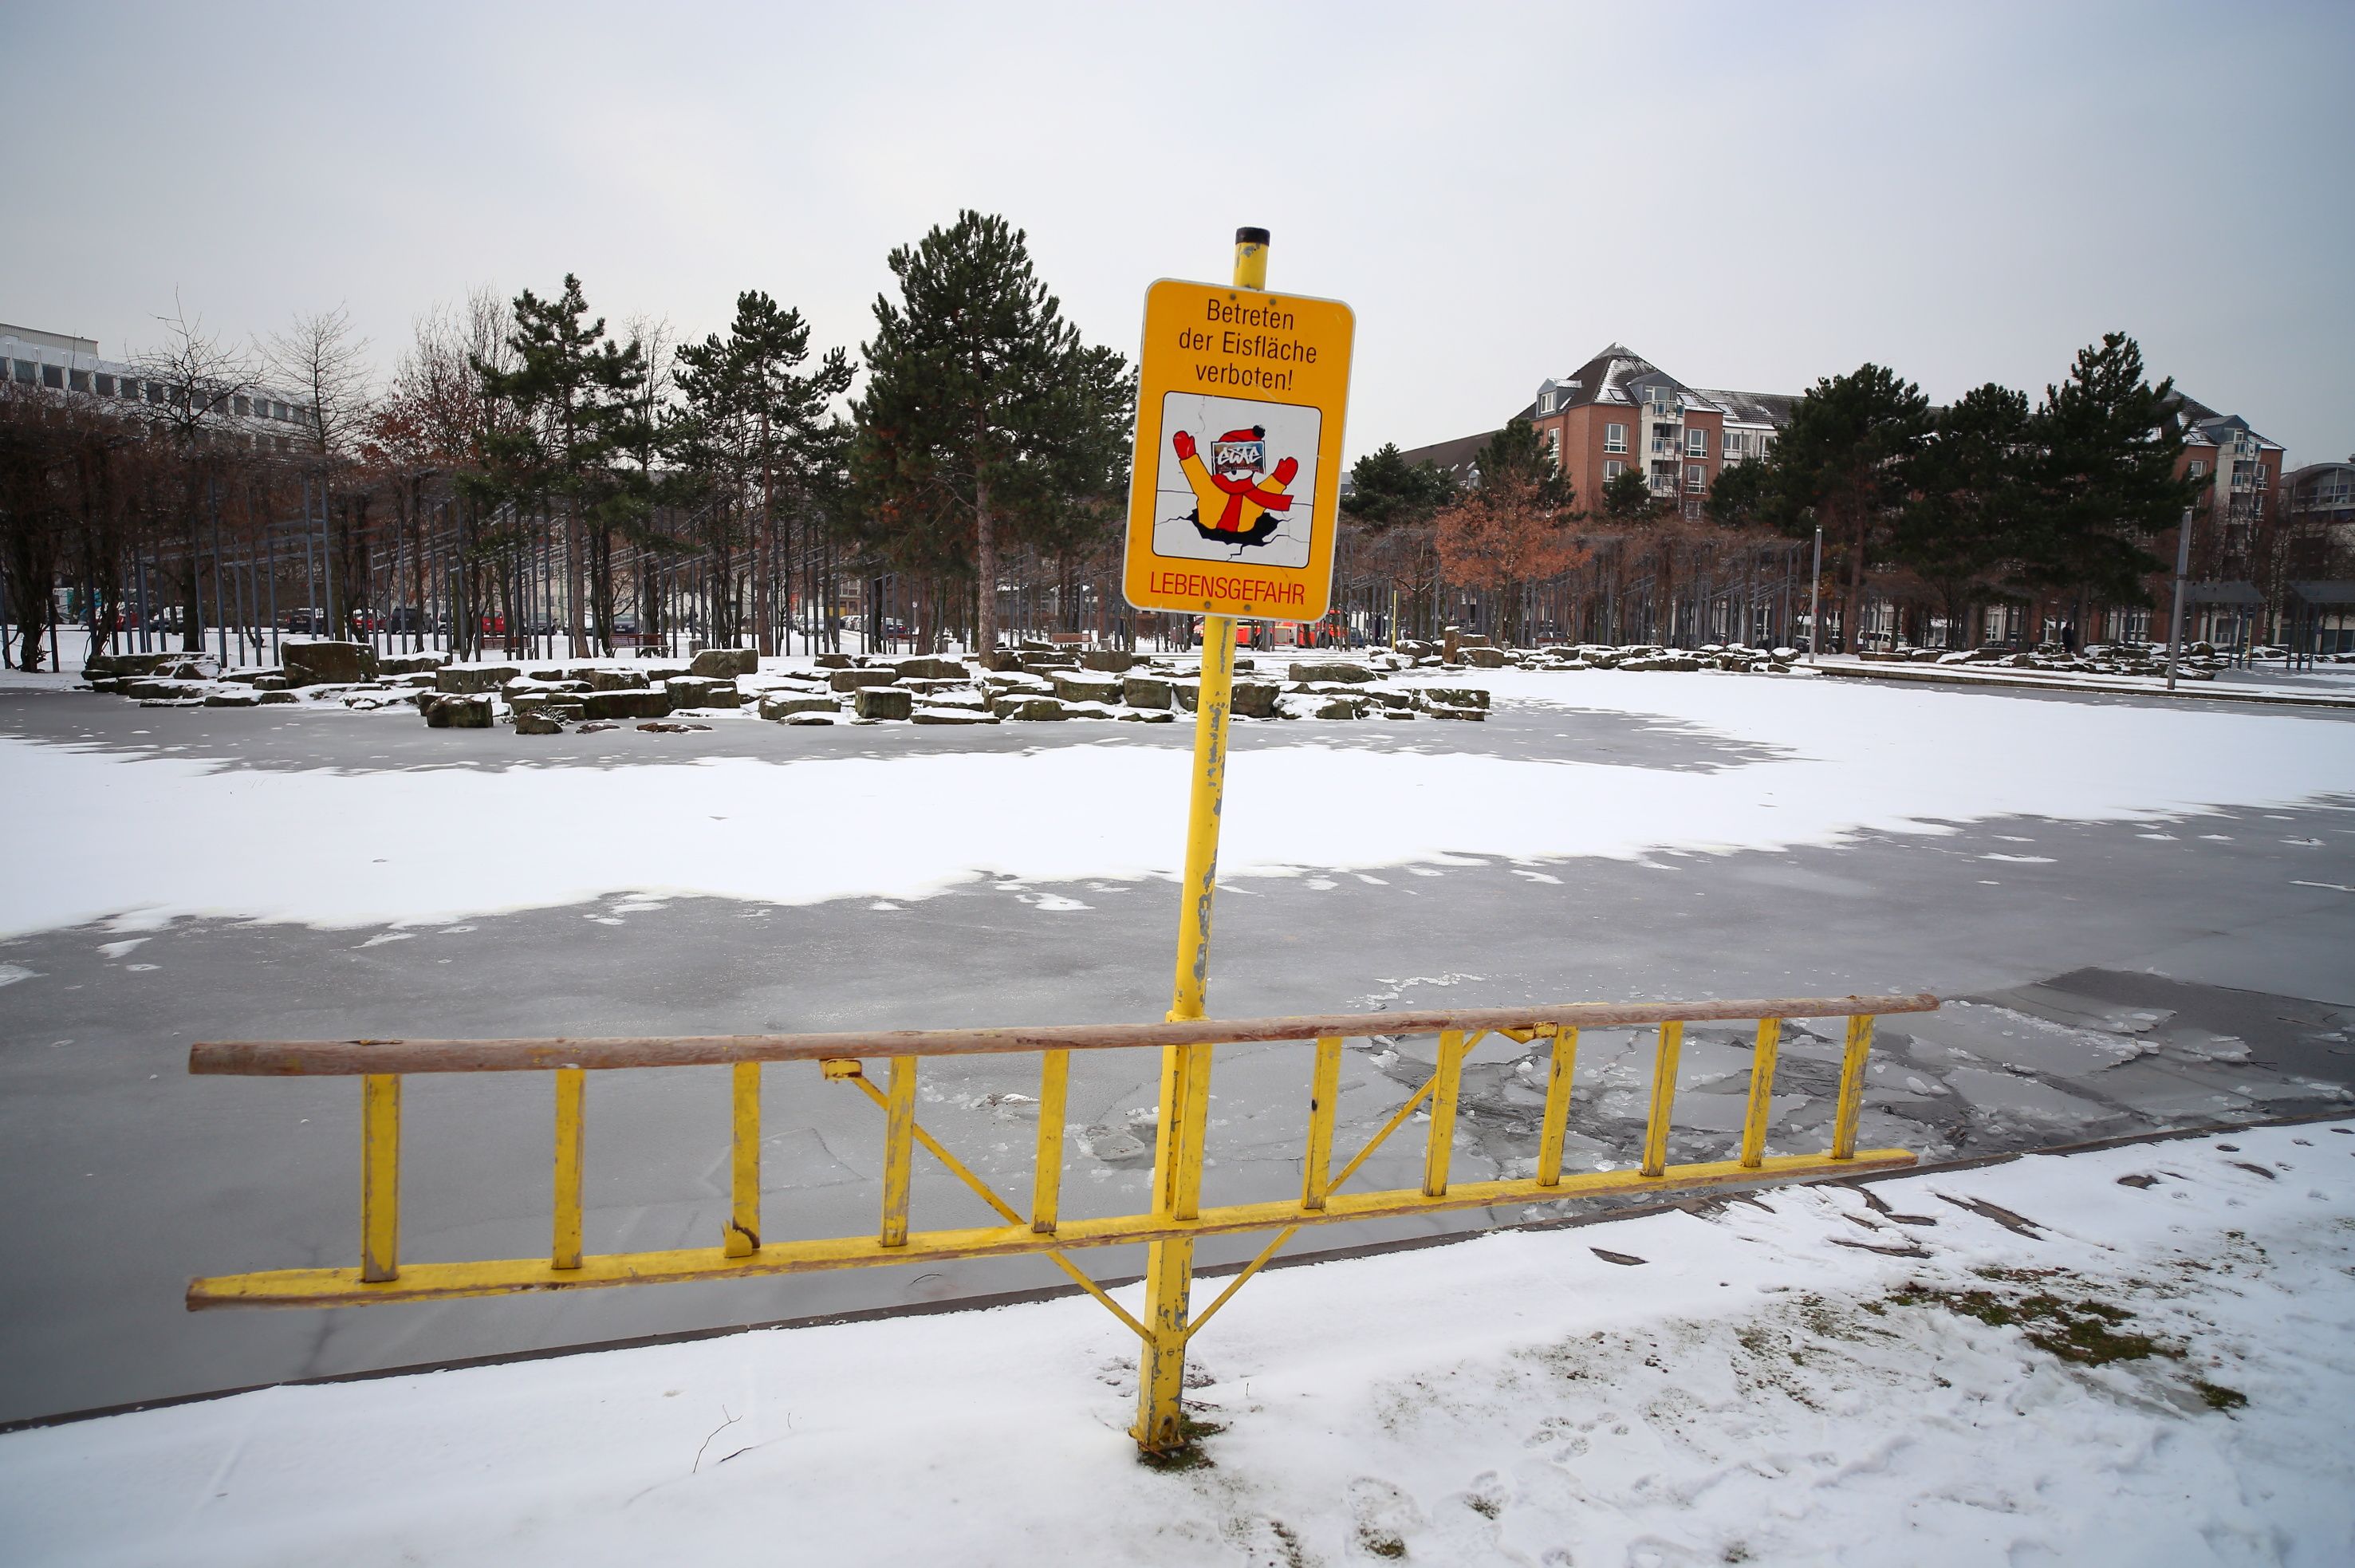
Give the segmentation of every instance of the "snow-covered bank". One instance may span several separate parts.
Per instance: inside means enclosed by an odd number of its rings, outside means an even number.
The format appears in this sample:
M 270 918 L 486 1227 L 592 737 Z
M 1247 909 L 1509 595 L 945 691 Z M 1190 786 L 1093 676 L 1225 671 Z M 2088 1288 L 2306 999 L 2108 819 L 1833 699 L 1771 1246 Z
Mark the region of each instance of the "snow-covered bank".
M 0 1534 L 22 1563 L 1337 1563 L 1370 1557 L 1454 1563 L 2342 1563 L 2355 1557 L 2355 1123 L 2318 1123 L 1935 1173 L 1857 1188 L 1788 1189 L 1720 1207 L 1276 1272 L 1247 1285 L 1197 1347 L 1207 1467 L 1162 1473 L 1139 1466 L 1128 1439 L 1135 1344 L 1087 1300 L 789 1331 L 362 1383 L 293 1388 L 0 1437 Z
M 1171 874 L 1180 857 L 1186 763 L 1181 751 L 1127 739 L 982 753 L 941 748 L 891 758 L 710 759 L 693 763 L 342 773 L 248 770 L 181 756 L 133 756 L 0 739 L 0 783 L 24 831 L 0 898 L 0 936 L 128 914 L 135 923 L 196 913 L 336 925 L 421 922 L 634 891 L 802 903 L 849 896 L 911 898 L 991 872 L 1036 881 Z M 1487 679 L 1504 709 L 1582 708 L 1653 719 L 1773 751 L 1708 772 L 1530 759 L 1473 751 L 1451 731 L 1443 750 L 1416 724 L 1359 741 L 1244 746 L 1232 760 L 1220 868 L 1225 876 L 1284 875 L 1302 868 L 1373 869 L 1468 854 L 1529 859 L 1822 845 L 1864 831 L 1944 832 L 1939 824 L 2018 815 L 2083 820 L 2158 818 L 2211 807 L 2289 804 L 2347 787 L 2355 777 L 2355 725 L 2293 713 L 2198 712 L 1721 675 L 1533 674 L 1500 669 Z

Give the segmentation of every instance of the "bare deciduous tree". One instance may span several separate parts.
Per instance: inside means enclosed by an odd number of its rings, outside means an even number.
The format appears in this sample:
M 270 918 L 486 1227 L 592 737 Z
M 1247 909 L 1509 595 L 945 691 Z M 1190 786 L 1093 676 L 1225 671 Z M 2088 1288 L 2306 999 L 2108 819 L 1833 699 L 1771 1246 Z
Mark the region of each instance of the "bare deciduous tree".
M 272 336 L 261 349 L 271 376 L 285 390 L 297 393 L 306 401 L 304 417 L 310 449 L 322 455 L 347 455 L 358 439 L 371 403 L 368 360 L 368 343 L 351 329 L 347 307 L 340 304 L 334 310 L 297 315 L 287 330 Z

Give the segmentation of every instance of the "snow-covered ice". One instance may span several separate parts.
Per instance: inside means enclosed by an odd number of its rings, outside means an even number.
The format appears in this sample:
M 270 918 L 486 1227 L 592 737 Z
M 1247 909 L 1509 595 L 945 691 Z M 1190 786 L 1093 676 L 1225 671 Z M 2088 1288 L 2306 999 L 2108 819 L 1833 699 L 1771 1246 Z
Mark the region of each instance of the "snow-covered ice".
M 0 738 L 0 789 L 25 805 L 11 876 L 0 888 L 0 936 L 112 917 L 132 931 L 181 915 L 216 915 L 332 926 L 419 922 L 574 902 L 621 891 L 802 904 L 837 898 L 914 899 L 994 872 L 1042 881 L 1171 875 L 1180 859 L 1186 763 L 1180 749 L 1119 738 L 1040 749 L 768 761 L 731 755 L 669 764 L 288 772 Z M 1732 676 L 1576 677 L 1485 671 L 1499 704 L 1609 710 L 1740 744 L 1721 767 L 1683 770 L 1418 747 L 1411 727 L 1385 738 L 1246 746 L 1232 756 L 1220 873 L 1238 878 L 1442 862 L 1450 852 L 1531 861 L 1828 844 L 1863 832 L 1945 833 L 1946 824 L 2022 815 L 2076 820 L 2172 819 L 2207 808 L 2292 804 L 2346 788 L 2355 774 L 2355 725 L 2289 712 L 2192 711 Z
M 1925 1563 L 2340 1564 L 2355 1559 L 2355 1138 L 2345 1121 L 2266 1128 L 1846 1186 L 1801 1187 L 1578 1229 L 1524 1232 L 1265 1275 L 1247 1286 L 1197 1344 L 1205 1467 L 1150 1470 L 1129 1444 L 1135 1343 L 1086 1299 L 783 1331 L 361 1382 L 288 1388 L 0 1436 L 0 1531 L 14 1563 L 232 1564 L 606 1563 L 1329 1563 L 1376 1558 L 1459 1564 Z

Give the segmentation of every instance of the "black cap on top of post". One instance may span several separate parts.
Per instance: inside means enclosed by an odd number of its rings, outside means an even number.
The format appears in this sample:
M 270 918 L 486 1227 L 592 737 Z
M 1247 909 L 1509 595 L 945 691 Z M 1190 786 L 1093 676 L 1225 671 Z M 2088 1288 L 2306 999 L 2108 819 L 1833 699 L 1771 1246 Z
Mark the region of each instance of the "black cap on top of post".
M 1246 244 L 1267 245 L 1270 241 L 1270 232 L 1266 229 L 1254 227 L 1241 227 L 1237 229 L 1235 239 L 1237 244 Z

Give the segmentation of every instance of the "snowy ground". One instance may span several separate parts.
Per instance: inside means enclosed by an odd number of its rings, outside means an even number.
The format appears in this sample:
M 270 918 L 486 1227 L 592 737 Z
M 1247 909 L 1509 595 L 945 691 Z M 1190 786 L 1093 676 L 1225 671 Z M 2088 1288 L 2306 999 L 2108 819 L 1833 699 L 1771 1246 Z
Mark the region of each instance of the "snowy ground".
M 288 1389 L 0 1436 L 0 1530 L 18 1563 L 776 1563 L 1674 1564 L 1742 1563 L 2341 1564 L 2354 1558 L 2355 1123 L 2292 1125 L 1847 1186 L 1796 1188 L 1590 1227 L 1495 1234 L 1456 1245 L 1270 1273 L 1246 1287 L 1198 1346 L 1201 1465 L 1163 1471 L 1141 1466 L 1129 1441 L 1135 1345 L 1087 1300 L 781 1332 L 381 1381 Z
M 659 737 L 464 735 L 432 764 L 388 769 L 252 770 L 224 757 L 0 741 L 0 775 L 27 827 L 0 899 L 0 935 L 109 919 L 130 932 L 190 914 L 334 926 L 428 923 L 625 892 L 800 904 L 858 896 L 910 900 L 991 876 L 1028 881 L 1169 875 L 1182 856 L 1184 771 L 1170 760 L 1186 737 L 1114 733 L 983 750 L 959 739 L 817 741 L 739 713 L 709 751 L 671 766 Z M 1466 750 L 1439 724 L 1263 722 L 1231 776 L 1220 870 L 1233 879 L 1382 869 L 1467 855 L 1529 860 L 1823 846 L 1868 831 L 1944 833 L 1950 823 L 2025 814 L 2062 820 L 2128 820 L 2299 801 L 2355 783 L 2355 724 L 2306 725 L 2264 712 L 2021 702 L 2016 697 L 1767 677 L 1488 672 L 1481 679 L 1501 703 L 1629 715 L 1752 748 L 1746 766 L 1669 773 L 1571 753 L 1544 757 Z M 422 735 L 414 714 L 308 716 Z M 154 733 L 163 713 L 117 707 L 112 731 Z M 254 713 L 248 728 L 304 723 Z
M 1018 1289 L 1059 1279 L 1036 1260 L 320 1314 L 183 1314 L 187 1275 L 348 1259 L 354 1247 L 357 1093 L 352 1084 L 187 1079 L 190 1039 L 738 1030 L 1156 1018 L 1166 1004 L 1185 734 L 1104 725 L 797 730 L 741 717 L 686 736 L 435 731 L 389 712 L 163 710 L 23 685 L 0 693 L 0 793 L 9 801 L 13 874 L 1 883 L 0 1123 L 1 1420 L 282 1379 Z M 2355 1091 L 2355 715 L 1706 675 L 1500 673 L 1489 722 L 1239 726 L 1211 1002 L 1227 1015 L 1482 1001 L 1931 989 L 1971 1005 L 1884 1029 L 1865 1136 L 1938 1157 L 2338 1106 Z M 548 1086 L 523 1079 L 411 1083 L 406 1244 L 416 1257 L 518 1255 L 546 1245 Z M 596 1085 L 587 1200 L 593 1248 L 707 1245 L 725 1207 L 724 1074 L 619 1074 Z M 769 1229 L 826 1235 L 872 1224 L 879 1125 L 865 1101 L 782 1067 L 770 1071 Z M 1216 1200 L 1272 1195 L 1295 1184 L 1306 1078 L 1300 1052 L 1263 1048 L 1220 1053 Z M 1074 1079 L 1067 1204 L 1072 1212 L 1126 1212 L 1140 1202 L 1153 1062 L 1119 1052 Z M 995 1182 L 1027 1182 L 1035 1060 L 928 1070 L 924 1121 Z M 1624 1164 L 1639 1118 L 1646 1043 L 1621 1030 L 1585 1042 L 1574 1158 Z M 1513 1049 L 1475 1060 L 1461 1170 L 1486 1177 L 1533 1154 L 1531 1092 Z M 1694 1031 L 1672 1148 L 1713 1158 L 1728 1145 L 1747 1080 L 1736 1031 Z M 1415 1053 L 1352 1041 L 1341 1104 L 1345 1140 L 1378 1125 L 1416 1079 Z M 1794 1037 L 1778 1083 L 1777 1147 L 1820 1146 L 1831 1041 Z M 923 1223 L 962 1222 L 927 1177 L 917 1191 Z M 1420 1232 L 1423 1221 L 1349 1229 L 1335 1243 Z M 1096 1261 L 1114 1278 L 1140 1265 L 1117 1249 Z M 1412 1154 L 1371 1178 L 1411 1180 Z

